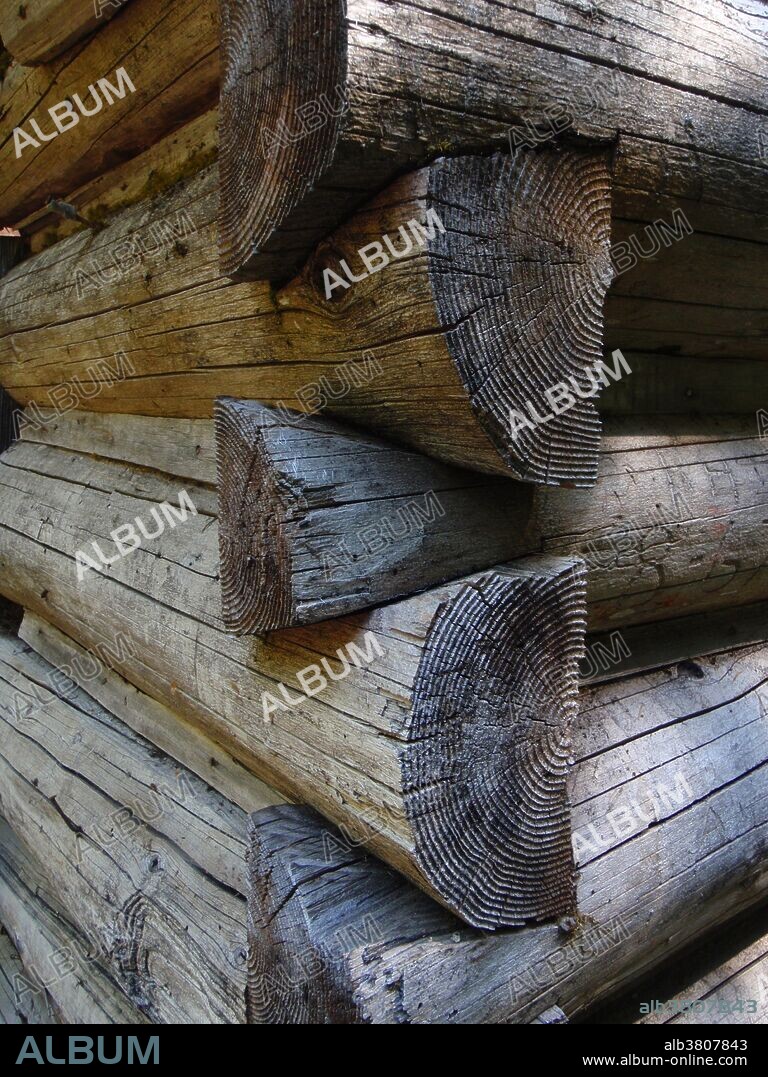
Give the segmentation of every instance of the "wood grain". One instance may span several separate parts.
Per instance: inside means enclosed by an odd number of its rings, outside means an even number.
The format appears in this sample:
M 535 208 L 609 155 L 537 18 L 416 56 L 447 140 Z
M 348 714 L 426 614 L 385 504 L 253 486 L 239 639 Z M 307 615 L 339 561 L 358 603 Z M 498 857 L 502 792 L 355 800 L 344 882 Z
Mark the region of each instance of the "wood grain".
M 104 0 L 95 4 L 92 0 L 28 0 L 23 5 L 14 0 L 0 0 L 0 36 L 6 49 L 22 65 L 34 65 L 48 62 L 88 35 L 99 29 L 118 12 L 129 0 Z

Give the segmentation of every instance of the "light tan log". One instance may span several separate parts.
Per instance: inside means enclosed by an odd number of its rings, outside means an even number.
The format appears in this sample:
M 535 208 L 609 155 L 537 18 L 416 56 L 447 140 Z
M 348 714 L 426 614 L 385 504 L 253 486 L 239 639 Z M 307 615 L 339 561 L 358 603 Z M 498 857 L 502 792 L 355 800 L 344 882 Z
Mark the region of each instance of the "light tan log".
M 514 162 L 501 156 L 447 160 L 404 178 L 334 236 L 295 282 L 276 297 L 262 287 L 228 287 L 217 275 L 208 225 L 215 201 L 211 172 L 193 179 L 185 188 L 125 213 L 96 237 L 82 233 L 34 259 L 5 282 L 0 381 L 23 402 L 51 400 L 50 388 L 77 375 L 80 395 L 98 408 L 209 417 L 213 398 L 224 391 L 269 402 L 284 400 L 304 411 L 324 406 L 439 457 L 536 482 L 590 484 L 594 479 L 600 429 L 594 399 L 612 377 L 601 368 L 602 301 L 608 284 L 609 198 L 604 154 L 549 151 Z M 326 293 L 325 272 L 341 273 L 343 261 L 359 276 L 359 250 L 387 235 L 402 257 L 351 286 Z M 564 379 L 575 387 L 576 405 L 556 415 L 546 393 Z M 174 322 L 193 313 L 194 322 L 207 325 L 204 360 L 192 355 L 198 344 Z M 97 365 L 102 357 L 113 365 L 115 353 L 125 353 L 128 375 L 106 385 Z M 525 415 L 527 425 L 514 435 L 509 410 Z M 250 325 L 256 335 L 252 339 L 263 360 L 247 344 Z M 61 303 L 66 294 L 68 315 L 64 325 Z M 531 422 L 531 409 L 549 422 Z M 414 235 L 411 220 L 427 227 Z M 235 362 L 230 379 L 221 368 Z M 68 355 L 66 374 L 58 362 Z M 440 227 L 427 215 L 438 212 Z
M 569 779 L 578 874 L 578 915 L 562 923 L 488 935 L 468 930 L 447 914 L 440 920 L 433 905 L 311 812 L 292 806 L 264 810 L 251 817 L 249 1015 L 254 1023 L 378 1023 L 405 1024 L 526 1023 L 556 1005 L 570 1021 L 644 975 L 707 931 L 764 900 L 768 889 L 768 722 L 764 705 L 768 652 L 764 645 L 618 682 L 585 692 L 573 739 L 574 766 Z
M 61 910 L 58 890 L 46 876 L 39 860 L 24 847 L 4 820 L 0 819 L 0 918 L 23 961 L 22 980 L 13 984 L 19 993 L 19 1003 L 23 1008 L 50 1006 L 61 1024 L 145 1025 L 149 1021 L 125 996 L 97 961 L 98 949 L 90 938 L 83 936 Z
M 72 0 L 26 0 L 25 4 L 13 0 L 0 0 L 0 37 L 5 47 L 14 59 L 25 66 L 48 62 L 85 37 L 104 26 L 129 0 Z
M 658 195 L 698 186 L 699 203 L 719 202 L 723 208 L 733 203 L 730 163 L 742 162 L 756 183 L 765 110 L 765 47 L 760 10 L 735 9 L 701 0 L 687 0 L 682 20 L 677 5 L 629 0 L 593 11 L 558 1 L 528 11 L 511 2 L 437 0 L 419 7 L 379 0 L 268 3 L 263 0 L 224 0 L 222 7 L 222 260 L 225 270 L 281 278 L 294 271 L 316 243 L 367 196 L 398 173 L 439 152 L 457 153 L 506 141 L 513 127 L 513 146 L 525 141 L 524 120 L 550 137 L 565 129 L 595 139 L 618 140 L 618 155 L 630 157 L 630 170 L 645 177 L 639 187 Z M 547 110 L 559 106 L 556 122 L 546 126 Z M 764 216 L 764 204 L 758 195 L 750 209 Z M 256 107 L 260 123 L 251 122 Z
M 99 944 L 99 957 L 130 1001 L 155 1023 L 241 1023 L 244 1019 L 244 813 L 170 758 L 151 747 L 81 691 L 50 687 L 63 683 L 52 666 L 23 645 L 8 639 L 0 641 L 0 724 L 2 728 L 0 810 L 22 842 L 40 858 L 66 915 L 82 933 Z
M 583 580 L 570 557 L 500 567 L 354 620 L 330 622 L 311 631 L 242 642 L 225 635 L 218 613 L 218 559 L 214 492 L 205 486 L 183 483 L 198 512 L 112 567 L 107 577 L 92 571 L 78 582 L 74 556 L 103 530 L 142 516 L 156 528 L 151 509 L 176 500 L 182 483 L 154 469 L 149 455 L 142 469 L 24 442 L 8 450 L 2 469 L 2 589 L 11 596 L 26 595 L 26 606 L 89 649 L 109 646 L 109 661 L 120 673 L 169 708 L 182 712 L 258 775 L 289 798 L 305 798 L 364 838 L 381 819 L 385 826 L 375 839 L 381 855 L 467 918 L 490 927 L 551 914 L 568 906 L 570 869 L 562 853 L 568 820 L 561 794 L 562 755 L 558 745 L 572 708 L 583 634 Z M 485 831 L 482 809 L 501 767 L 504 788 L 516 804 L 534 795 L 552 813 L 521 817 L 505 799 Z M 25 472 L 18 450 L 32 453 L 50 478 L 38 474 L 21 522 L 15 493 Z M 528 685 L 540 662 L 552 669 L 547 697 L 533 707 L 541 722 L 528 718 Z M 449 828 L 465 828 L 464 845 L 455 851 Z M 311 681 L 314 667 L 327 684 L 319 698 Z M 79 503 L 70 480 L 74 474 L 90 506 Z M 447 719 L 472 714 L 471 729 Z M 478 751 L 489 763 L 478 771 Z M 45 533 L 46 546 L 33 549 Z
M 93 36 L 43 68 L 26 68 L 14 63 L 6 74 L 0 93 L 5 135 L 0 145 L 0 224 L 15 224 L 43 205 L 52 194 L 60 198 L 136 154 L 177 127 L 214 106 L 218 87 L 218 11 L 215 0 L 178 0 L 168 7 L 153 0 L 132 0 L 121 13 Z M 104 78 L 115 84 L 115 71 L 123 66 L 135 89 L 107 106 L 99 93 L 102 108 L 89 117 L 77 111 L 76 94 L 89 112 L 97 108 L 89 87 Z M 65 100 L 73 101 L 80 121 L 59 134 L 48 111 Z M 12 132 L 19 127 L 34 138 L 33 119 L 51 140 L 21 147 L 19 154 Z

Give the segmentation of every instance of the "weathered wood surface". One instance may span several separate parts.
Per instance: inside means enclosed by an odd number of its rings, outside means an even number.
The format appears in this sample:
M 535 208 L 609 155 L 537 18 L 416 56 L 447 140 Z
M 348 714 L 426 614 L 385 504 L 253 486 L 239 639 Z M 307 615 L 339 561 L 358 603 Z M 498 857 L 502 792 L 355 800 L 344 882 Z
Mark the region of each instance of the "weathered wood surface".
M 288 275 L 347 213 L 394 175 L 439 152 L 455 153 L 506 142 L 513 127 L 525 139 L 525 121 L 546 132 L 547 110 L 560 105 L 554 129 L 618 144 L 627 172 L 647 175 L 639 192 L 671 190 L 697 188 L 700 202 L 718 202 L 724 211 L 737 201 L 728 181 L 737 162 L 749 169 L 753 185 L 762 152 L 761 131 L 766 110 L 765 43 L 760 4 L 736 10 L 725 3 L 687 0 L 685 6 L 639 0 L 582 7 L 554 1 L 527 11 L 507 0 L 435 0 L 424 7 L 378 0 L 298 0 L 278 6 L 257 0 L 224 0 L 222 7 L 222 263 L 226 271 L 277 277 Z M 759 198 L 745 208 L 764 217 L 764 203 Z M 628 202 L 636 203 L 635 184 L 630 183 Z
M 56 669 L 15 639 L 0 640 L 0 724 L 2 728 L 0 811 L 19 838 L 45 865 L 62 907 L 81 933 L 100 943 L 100 958 L 130 1001 L 155 1023 L 238 1023 L 244 1021 L 245 814 L 168 756 L 151 747 L 76 687 L 65 694 L 57 688 Z
M 40 564 L 19 566 L 25 580 L 37 579 L 27 605 L 89 648 L 120 636 L 132 642 L 140 660 L 120 652 L 113 659 L 116 669 L 161 702 L 188 715 L 262 777 L 290 796 L 306 798 L 366 838 L 373 829 L 381 852 L 438 897 L 460 908 L 463 915 L 489 925 L 546 915 L 568 901 L 568 867 L 550 863 L 551 846 L 568 830 L 561 803 L 560 830 L 550 821 L 543 836 L 527 825 L 520 830 L 510 806 L 487 833 L 474 821 L 488 792 L 488 775 L 473 789 L 479 734 L 448 723 L 440 739 L 435 732 L 450 714 L 481 714 L 489 724 L 488 768 L 502 767 L 510 796 L 525 797 L 546 770 L 554 818 L 562 759 L 548 751 L 548 723 L 566 723 L 573 704 L 583 622 L 579 607 L 580 582 L 571 558 L 502 568 L 410 600 L 405 608 L 386 607 L 372 623 L 331 622 L 315 639 L 278 638 L 242 643 L 223 634 L 216 611 L 216 537 L 210 516 L 197 515 L 162 537 L 159 545 L 124 560 L 112 579 L 95 575 L 78 584 L 73 563 L 63 549 L 86 538 L 69 530 L 75 521 L 56 512 L 55 564 L 43 556 L 59 581 L 49 588 L 42 581 Z M 540 661 L 555 669 L 551 696 L 534 709 L 542 712 L 541 725 L 518 723 L 509 706 L 509 692 L 522 690 Z M 131 481 L 122 467 L 109 512 L 145 512 L 162 497 L 159 481 L 140 471 Z M 449 859 L 444 846 L 450 824 L 464 826 L 478 850 Z M 118 615 L 114 624 L 95 623 L 91 611 L 105 601 Z M 15 555 L 3 556 L 4 588 L 18 594 L 11 580 Z M 321 700 L 310 697 L 316 687 L 305 679 L 329 671 Z M 88 462 L 93 489 L 108 480 L 101 464 Z M 539 768 L 528 774 L 527 751 L 538 745 Z M 509 877 L 503 899 L 497 897 L 495 871 Z M 507 749 L 499 754 L 499 722 L 509 726 Z M 172 633 L 174 645 L 159 650 L 149 640 Z M 436 776 L 449 758 L 457 773 L 444 775 L 436 789 Z M 475 876 L 475 855 L 491 877 Z M 68 453 L 62 462 L 69 471 L 77 461 Z M 115 586 L 122 594 L 108 600 L 105 590 Z M 456 670 L 470 667 L 475 671 L 466 679 Z M 171 558 L 162 569 L 156 554 Z
M 586 1023 L 677 1025 L 702 1024 L 764 1024 L 768 1015 L 768 905 L 757 910 L 705 937 L 680 956 L 637 984 L 619 999 L 610 1001 L 586 1015 Z
M 576 762 L 569 779 L 578 874 L 578 915 L 567 922 L 490 935 L 468 930 L 447 914 L 440 920 L 432 903 L 315 815 L 293 805 L 267 809 L 252 816 L 249 979 L 249 1018 L 256 1023 L 528 1023 L 556 1004 L 570 1020 L 665 960 L 707 930 L 764 899 L 768 890 L 768 721 L 764 704 L 768 652 L 762 646 L 592 689 L 584 694 L 571 745 Z
M 48 62 L 85 37 L 104 26 L 129 0 L 26 0 L 25 4 L 14 0 L 0 0 L 0 38 L 12 57 L 22 65 L 33 65 Z
M 158 5 L 155 0 L 132 0 L 121 13 L 98 32 L 46 66 L 29 68 L 14 64 L 7 73 L 0 90 L 5 135 L 0 144 L 0 224 L 15 224 L 43 205 L 51 195 L 62 197 L 136 154 L 183 123 L 213 107 L 218 90 L 219 66 L 219 26 L 216 0 L 177 0 L 171 5 Z M 98 112 L 92 87 L 102 78 L 115 82 L 115 71 L 123 67 L 135 89 L 107 106 L 104 95 L 97 88 Z M 64 130 L 55 127 L 48 110 L 67 100 L 72 101 L 77 94 L 90 116 L 76 112 L 80 122 L 74 125 L 68 115 L 59 116 Z M 19 154 L 12 132 L 20 127 L 38 142 L 38 146 L 26 144 Z M 50 141 L 37 138 L 31 125 L 33 119 Z
M 594 480 L 599 437 L 595 397 L 612 379 L 602 369 L 602 301 L 610 279 L 608 182 L 605 158 L 596 153 L 552 152 L 527 156 L 521 165 L 501 156 L 447 160 L 404 178 L 332 237 L 294 283 L 277 296 L 260 286 L 229 287 L 218 275 L 207 226 L 215 200 L 210 171 L 192 180 L 183 189 L 126 212 L 97 236 L 82 233 L 28 261 L 26 272 L 5 282 L 0 380 L 24 402 L 45 399 L 36 348 L 45 348 L 46 381 L 58 378 L 57 361 L 68 352 L 66 382 L 75 375 L 97 409 L 121 398 L 117 409 L 209 416 L 213 398 L 223 392 L 269 401 L 283 399 L 304 411 L 316 409 L 318 394 L 334 397 L 342 412 L 437 456 L 532 481 L 586 485 Z M 388 236 L 399 256 L 382 269 L 326 296 L 326 272 L 342 273 L 342 261 L 360 276 L 359 250 Z M 100 392 L 93 365 L 103 356 L 113 363 L 116 352 L 124 352 L 134 376 Z M 172 319 L 207 324 L 205 354 L 200 360 L 187 350 L 198 345 Z M 573 385 L 572 407 L 555 414 L 547 392 L 561 381 Z M 509 409 L 526 416 L 527 425 L 513 434 Z M 152 385 L 144 381 L 145 343 L 151 350 Z M 251 338 L 263 360 L 250 349 L 248 324 L 261 339 Z M 107 334 L 94 352 L 98 321 Z M 62 317 L 62 295 L 69 296 L 67 320 Z M 549 422 L 531 422 L 530 407 Z M 170 345 L 162 326 L 183 346 Z M 427 228 L 414 236 L 411 220 Z M 200 303 L 218 308 L 203 315 Z M 223 368 L 234 362 L 231 380 Z M 427 215 L 436 211 L 440 227 Z
M 81 217 L 99 227 L 103 227 L 118 213 L 145 200 L 153 198 L 215 162 L 218 152 L 217 122 L 219 109 L 210 109 L 150 146 L 125 163 L 120 163 L 66 195 L 66 201 L 75 207 Z M 46 206 L 36 211 L 19 223 L 30 254 L 37 254 L 65 238 L 83 230 L 84 225 L 54 212 Z
M 48 1003 L 61 1024 L 148 1024 L 148 1019 L 125 996 L 98 962 L 99 948 L 92 939 L 82 935 L 63 912 L 59 904 L 59 892 L 44 871 L 38 859 L 25 848 L 5 821 L 0 820 L 0 917 L 24 964 L 23 981 L 17 985 L 22 1006 L 38 1008 Z
M 19 638 L 124 724 L 184 767 L 245 812 L 251 813 L 261 808 L 283 802 L 283 798 L 260 781 L 229 753 L 180 715 L 151 698 L 62 632 L 33 614 L 26 612 L 18 631 Z
M 48 1001 L 44 991 L 23 991 L 22 986 L 25 976 L 24 967 L 14 944 L 6 930 L 0 925 L 0 1024 L 57 1024 L 58 1020 Z
M 645 601 L 636 594 L 671 582 L 678 558 L 687 566 L 713 567 L 712 554 L 691 558 L 692 545 L 704 542 L 714 554 L 724 540 L 723 519 L 733 509 L 756 506 L 748 531 L 739 528 L 739 558 L 757 543 L 760 514 L 764 512 L 768 459 L 760 439 L 717 447 L 696 444 L 681 452 L 647 451 L 612 455 L 602 464 L 603 475 L 594 491 L 538 490 L 445 467 L 330 421 L 266 409 L 255 403 L 222 399 L 216 405 L 220 505 L 219 522 L 224 624 L 238 633 L 256 633 L 341 616 L 543 548 L 584 554 L 591 565 L 590 596 L 599 600 L 615 593 L 615 622 L 620 623 L 627 604 Z
M 598 483 L 593 490 L 535 489 L 527 485 L 498 482 L 508 489 L 510 527 L 519 538 L 509 557 L 540 554 L 583 557 L 589 566 L 588 597 L 589 628 L 593 633 L 765 601 L 768 577 L 762 522 L 765 516 L 766 444 L 757 437 L 754 420 L 682 420 L 671 428 L 666 418 L 617 421 L 606 433 Z M 66 482 L 78 469 L 100 489 L 124 488 L 132 497 L 147 498 L 150 489 L 137 473 L 116 466 L 125 461 L 162 472 L 155 500 L 178 500 L 178 490 L 194 482 L 193 500 L 204 517 L 196 546 L 189 545 L 188 564 L 203 567 L 211 580 L 219 576 L 216 517 L 219 507 L 213 491 L 216 473 L 212 423 L 71 412 L 43 424 L 27 426 L 5 481 L 11 479 L 17 493 L 7 492 L 9 521 L 17 500 L 22 515 L 41 498 L 36 489 L 46 471 L 61 491 L 56 500 L 66 515 L 82 496 L 88 503 L 82 519 L 101 518 L 104 506 L 97 491 L 75 496 Z M 219 624 L 220 599 L 215 595 L 192 605 L 192 613 Z M 129 509 L 124 519 L 113 507 L 110 526 L 103 520 L 103 533 L 131 519 Z M 186 543 L 190 522 L 166 539 Z M 37 539 L 40 523 L 35 512 L 25 533 Z M 77 521 L 84 548 L 95 537 Z M 89 453 L 114 461 L 113 466 L 86 461 Z M 77 456 L 43 450 L 44 445 L 74 450 Z M 196 596 L 201 581 L 192 578 L 185 593 Z M 71 557 L 75 548 L 69 538 L 63 544 Z M 178 562 L 178 549 L 170 550 L 171 562 Z

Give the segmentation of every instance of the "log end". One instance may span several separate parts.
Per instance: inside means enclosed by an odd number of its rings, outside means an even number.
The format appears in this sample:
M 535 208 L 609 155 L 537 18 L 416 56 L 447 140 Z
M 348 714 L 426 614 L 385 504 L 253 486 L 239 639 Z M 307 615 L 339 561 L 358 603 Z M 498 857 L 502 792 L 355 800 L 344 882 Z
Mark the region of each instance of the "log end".
M 346 76 L 346 55 L 343 43 L 344 5 L 340 0 L 294 0 L 276 5 L 268 0 L 221 0 L 221 37 L 222 71 L 220 105 L 220 159 L 221 206 L 219 236 L 222 273 L 231 276 L 250 276 L 256 257 L 269 254 L 268 244 L 275 231 L 313 188 L 333 159 L 346 108 L 343 98 Z
M 603 356 L 603 302 L 612 278 L 610 255 L 610 165 L 606 151 L 549 148 L 488 157 L 462 157 L 439 161 L 431 168 L 427 209 L 438 216 L 444 228 L 431 240 L 429 263 L 434 300 L 447 345 L 477 419 L 499 455 L 499 470 L 527 482 L 555 485 L 591 486 L 596 478 L 601 425 L 594 401 L 607 380 L 596 373 Z
M 214 406 L 219 497 L 219 531 L 222 614 L 226 628 L 238 635 L 257 634 L 285 627 L 294 622 L 295 610 L 291 590 L 291 554 L 285 531 L 286 523 L 296 497 L 285 478 L 279 479 L 271 465 L 264 432 L 277 425 L 269 410 L 253 402 L 219 398 Z
M 414 687 L 408 742 L 401 759 L 406 814 L 410 822 L 418 864 L 431 890 L 450 909 L 472 926 L 488 930 L 562 916 L 575 910 L 575 876 L 566 788 L 570 726 L 577 707 L 578 665 L 584 651 L 585 611 L 585 568 L 579 559 L 551 558 L 503 567 L 466 584 L 453 598 L 438 608 L 429 630 Z

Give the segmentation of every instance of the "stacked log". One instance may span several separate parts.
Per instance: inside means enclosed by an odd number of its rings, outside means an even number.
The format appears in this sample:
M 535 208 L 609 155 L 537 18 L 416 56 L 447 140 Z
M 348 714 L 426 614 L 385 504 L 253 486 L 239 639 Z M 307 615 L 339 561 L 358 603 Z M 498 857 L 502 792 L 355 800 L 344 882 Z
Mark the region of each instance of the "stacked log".
M 762 344 L 766 311 L 762 22 L 753 7 L 688 0 L 685 22 L 674 4 L 625 1 L 616 6 L 440 0 L 418 11 L 396 0 L 209 0 L 0 3 L 0 116 L 0 622 L 0 1017 L 9 1022 L 132 1024 L 537 1022 L 588 1020 L 704 936 L 765 900 L 768 820 L 766 444 L 755 406 L 768 391 Z M 692 993 L 746 988 L 763 957 L 745 944 L 687 986 Z

